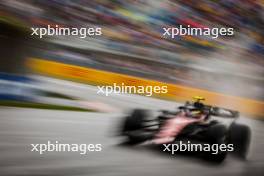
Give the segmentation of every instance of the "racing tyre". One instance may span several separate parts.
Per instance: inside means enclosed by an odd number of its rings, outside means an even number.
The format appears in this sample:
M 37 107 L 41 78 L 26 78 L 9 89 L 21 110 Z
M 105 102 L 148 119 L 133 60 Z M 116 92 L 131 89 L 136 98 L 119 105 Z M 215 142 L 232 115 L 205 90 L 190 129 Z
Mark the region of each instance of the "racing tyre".
M 226 145 L 226 138 L 228 131 L 225 125 L 219 124 L 217 124 L 210 127 L 209 128 L 207 132 L 207 136 L 212 149 L 215 148 L 213 145 L 219 145 L 217 146 L 218 150 L 216 154 L 215 151 L 206 152 L 205 156 L 204 157 L 206 160 L 211 161 L 216 163 L 220 163 L 224 161 L 227 155 L 227 151 L 221 151 L 219 150 L 219 146 L 224 145 Z
M 234 123 L 230 126 L 230 143 L 234 145 L 234 155 L 242 159 L 246 159 L 248 152 L 250 144 L 251 136 L 251 131 L 249 127 L 245 125 Z
M 143 126 L 143 122 L 145 118 L 146 118 L 148 113 L 146 110 L 136 109 L 131 114 L 131 115 L 126 117 L 123 128 L 123 133 L 128 136 L 129 140 L 129 142 L 133 144 L 142 142 L 148 139 L 146 135 L 144 135 Z

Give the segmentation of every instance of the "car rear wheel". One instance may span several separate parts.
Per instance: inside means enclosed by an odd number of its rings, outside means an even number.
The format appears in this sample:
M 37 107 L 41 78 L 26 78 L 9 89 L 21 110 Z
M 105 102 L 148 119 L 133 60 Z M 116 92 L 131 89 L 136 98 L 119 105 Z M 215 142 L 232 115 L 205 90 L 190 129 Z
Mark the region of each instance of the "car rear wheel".
M 144 133 L 143 124 L 144 119 L 148 116 L 148 111 L 140 109 L 135 109 L 131 114 L 131 115 L 126 117 L 125 120 L 123 128 L 123 135 L 124 133 L 127 137 L 128 136 L 130 144 L 131 143 L 139 143 L 144 141 L 148 139 L 148 136 Z
M 212 149 L 210 150 L 212 151 L 206 152 L 206 154 L 204 156 L 206 160 L 218 163 L 220 163 L 224 161 L 227 155 L 227 151 L 223 151 L 217 150 L 219 151 L 213 151 L 213 145 L 218 145 L 217 149 L 218 148 L 219 150 L 219 145 L 220 147 L 223 143 L 225 146 L 227 142 L 225 141 L 227 140 L 226 138 L 228 130 L 227 129 L 225 125 L 219 124 L 217 124 L 210 127 L 209 128 L 207 132 L 207 137 Z
M 234 152 L 235 156 L 240 157 L 238 158 L 246 159 L 248 153 L 251 137 L 251 131 L 249 127 L 245 125 L 234 123 L 230 126 L 230 139 L 229 143 L 233 144 L 234 146 Z

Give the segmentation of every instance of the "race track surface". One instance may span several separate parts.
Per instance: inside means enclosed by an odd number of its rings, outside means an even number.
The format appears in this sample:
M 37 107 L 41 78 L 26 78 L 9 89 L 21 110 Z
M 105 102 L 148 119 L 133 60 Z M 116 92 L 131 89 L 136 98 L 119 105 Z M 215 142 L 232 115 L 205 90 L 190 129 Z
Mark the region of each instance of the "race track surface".
M 176 104 L 168 102 L 131 95 L 132 99 L 127 96 L 109 97 L 104 97 L 94 94 L 95 89 L 86 87 L 70 89 L 66 85 L 62 91 L 67 91 L 82 97 L 86 99 L 104 102 L 118 109 L 118 112 L 106 113 L 72 112 L 30 109 L 0 107 L 0 175 L 7 176 L 15 176 L 19 175 L 28 176 L 38 175 L 45 176 L 84 176 L 88 175 L 101 176 L 134 176 L 138 175 L 153 176 L 168 176 L 172 175 L 187 176 L 198 175 L 207 176 L 229 176 L 263 175 L 264 171 L 264 154 L 263 150 L 264 146 L 264 122 L 244 117 L 241 118 L 241 122 L 249 125 L 252 130 L 252 143 L 249 155 L 248 161 L 241 161 L 229 156 L 226 161 L 220 165 L 211 164 L 198 158 L 179 155 L 172 156 L 148 148 L 143 146 L 135 146 L 133 147 L 125 145 L 122 138 L 115 136 L 116 130 L 120 121 L 124 115 L 123 111 L 127 110 L 131 107 L 137 107 L 154 109 L 157 108 L 173 108 Z M 91 152 L 86 155 L 81 155 L 74 152 L 52 152 L 41 155 L 35 152 L 30 152 L 31 148 L 30 144 L 47 143 L 48 140 L 71 144 L 74 143 L 101 143 L 103 147 L 102 152 Z M 58 85 L 45 84 L 44 89 L 61 89 Z

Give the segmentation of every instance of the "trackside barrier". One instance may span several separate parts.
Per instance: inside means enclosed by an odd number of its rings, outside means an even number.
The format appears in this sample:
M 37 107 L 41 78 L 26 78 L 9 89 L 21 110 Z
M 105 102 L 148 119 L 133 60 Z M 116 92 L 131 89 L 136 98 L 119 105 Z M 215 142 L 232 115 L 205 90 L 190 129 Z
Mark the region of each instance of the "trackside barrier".
M 256 100 L 218 93 L 179 85 L 164 83 L 152 80 L 145 79 L 137 77 L 100 70 L 78 66 L 42 59 L 34 58 L 29 58 L 27 62 L 27 66 L 34 71 L 40 74 L 71 80 L 90 84 L 95 85 L 113 85 L 114 83 L 119 84 L 123 83 L 127 86 L 168 86 L 168 93 L 164 94 L 153 94 L 153 96 L 163 99 L 184 102 L 182 101 L 190 100 L 193 96 L 197 95 L 202 96 L 206 98 L 206 103 L 240 111 L 240 112 L 254 116 L 260 117 L 264 117 L 264 102 Z

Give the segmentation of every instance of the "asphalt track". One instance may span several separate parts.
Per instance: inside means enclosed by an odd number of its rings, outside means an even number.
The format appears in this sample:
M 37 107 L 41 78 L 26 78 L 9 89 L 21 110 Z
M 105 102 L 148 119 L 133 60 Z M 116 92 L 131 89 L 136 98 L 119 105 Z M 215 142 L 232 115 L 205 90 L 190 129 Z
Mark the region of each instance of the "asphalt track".
M 121 95 L 106 97 L 101 95 L 97 95 L 95 88 L 86 86 L 79 84 L 74 84 L 51 79 L 47 81 L 39 85 L 44 89 L 51 89 L 81 97 L 86 100 L 103 102 L 108 104 L 115 108 L 116 112 L 105 113 L 72 112 L 29 109 L 0 107 L 0 175 L 7 176 L 15 176 L 19 175 L 28 176 L 46 176 L 50 175 L 59 176 L 83 176 L 87 175 L 104 176 L 130 176 L 142 175 L 167 176 L 171 175 L 186 176 L 198 175 L 208 176 L 217 175 L 226 176 L 263 175 L 264 171 L 264 122 L 245 117 L 241 117 L 241 122 L 249 125 L 252 129 L 252 143 L 248 160 L 246 161 L 241 161 L 229 156 L 226 161 L 220 165 L 212 164 L 204 161 L 199 158 L 177 155 L 173 156 L 156 151 L 143 146 L 137 146 L 131 147 L 124 144 L 122 138 L 115 136 L 115 130 L 125 111 L 132 107 L 137 107 L 153 109 L 158 108 L 174 108 L 177 103 L 174 103 L 137 96 Z M 75 152 L 52 152 L 41 155 L 35 152 L 30 152 L 31 148 L 30 144 L 43 143 L 47 143 L 48 140 L 63 143 L 87 143 L 101 143 L 103 147 L 102 152 L 91 152 L 86 155 L 81 155 Z

